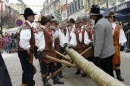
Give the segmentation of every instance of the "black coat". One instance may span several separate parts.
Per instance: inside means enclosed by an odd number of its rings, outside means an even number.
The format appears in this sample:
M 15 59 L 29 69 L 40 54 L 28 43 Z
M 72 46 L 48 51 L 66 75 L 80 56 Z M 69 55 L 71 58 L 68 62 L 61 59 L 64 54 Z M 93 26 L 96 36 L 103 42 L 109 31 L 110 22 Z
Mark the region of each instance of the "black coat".
M 3 59 L 1 55 L 1 52 L 0 55 L 0 86 L 12 86 L 11 80 L 9 75 L 5 64 Z

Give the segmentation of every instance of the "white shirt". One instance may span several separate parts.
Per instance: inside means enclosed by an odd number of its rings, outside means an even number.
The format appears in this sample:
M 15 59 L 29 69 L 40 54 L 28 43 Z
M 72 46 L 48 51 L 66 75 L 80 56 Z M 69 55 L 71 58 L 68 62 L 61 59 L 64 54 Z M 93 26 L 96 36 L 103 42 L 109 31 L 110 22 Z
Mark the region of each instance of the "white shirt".
M 22 29 L 20 33 L 20 37 L 19 46 L 25 50 L 29 50 L 30 48 L 30 42 L 29 42 L 31 38 L 31 29 L 27 28 L 29 29 Z M 31 28 L 32 26 L 32 25 L 29 21 L 25 21 L 30 25 Z
M 45 48 L 45 39 L 43 31 L 38 31 L 38 35 L 36 32 L 35 36 L 36 46 L 38 47 L 38 51 L 43 51 Z
M 76 34 L 74 32 L 70 32 L 70 40 L 69 45 L 71 45 L 75 47 L 77 45 Z
M 83 28 L 80 29 L 82 30 L 78 29 L 79 37 L 79 41 L 82 42 L 82 38 L 83 32 Z
M 74 25 L 69 27 L 70 32 L 73 32 L 75 29 L 75 23 Z
M 124 32 L 123 29 L 120 29 L 119 38 L 119 44 L 124 44 L 127 40 Z M 114 35 L 114 31 L 116 27 L 116 23 L 112 23 L 112 26 L 113 30 L 112 31 Z
M 64 35 L 64 34 L 59 28 L 59 36 L 60 46 L 63 47 L 64 47 L 65 42 L 66 43 L 69 43 L 69 32 L 67 28 L 66 31 L 66 35 Z

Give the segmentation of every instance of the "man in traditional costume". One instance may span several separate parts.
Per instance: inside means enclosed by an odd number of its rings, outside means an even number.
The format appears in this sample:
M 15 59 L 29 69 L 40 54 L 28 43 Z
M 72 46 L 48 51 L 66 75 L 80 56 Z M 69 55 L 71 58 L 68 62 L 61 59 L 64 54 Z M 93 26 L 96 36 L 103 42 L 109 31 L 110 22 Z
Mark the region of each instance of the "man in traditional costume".
M 86 26 L 83 28 L 85 29 L 84 36 L 84 44 L 86 45 L 86 49 L 89 47 L 93 47 L 88 51 L 87 51 L 84 57 L 88 60 L 92 62 L 94 61 L 94 55 L 93 42 L 93 31 L 94 25 L 94 21 L 90 19 L 86 20 L 88 21 Z M 83 77 L 87 76 L 87 75 L 84 71 L 82 75 Z
M 18 52 L 18 54 L 21 64 L 23 72 L 22 77 L 22 85 L 20 86 L 33 86 L 35 85 L 35 81 L 33 79 L 34 73 L 37 71 L 33 70 L 36 68 L 34 67 L 32 61 L 33 63 L 33 59 L 32 55 L 33 57 L 33 52 L 35 44 L 34 33 L 32 27 L 32 22 L 33 22 L 35 18 L 34 15 L 36 15 L 30 8 L 26 8 L 24 11 L 24 14 L 23 14 L 26 21 L 25 22 L 20 29 L 19 36 Z
M 47 77 L 48 69 L 54 77 L 53 78 L 53 83 L 56 84 L 64 84 L 64 82 L 60 81 L 58 77 L 56 75 L 55 77 L 56 66 L 54 65 L 54 61 L 53 61 L 49 59 L 45 58 L 47 54 L 48 55 L 54 57 L 54 50 L 53 52 L 54 46 L 54 39 L 58 37 L 58 35 L 57 37 L 58 33 L 57 30 L 51 27 L 50 29 L 51 21 L 51 16 L 49 15 L 45 16 L 47 17 L 43 16 L 41 19 L 41 30 L 39 34 L 41 36 L 37 37 L 37 39 L 35 40 L 39 41 L 37 45 L 38 47 L 39 56 L 39 60 L 41 67 L 42 78 L 44 86 L 50 86 L 52 85 L 48 82 Z
M 116 53 L 114 55 L 112 63 L 113 63 L 113 69 L 116 71 L 117 79 L 121 81 L 125 81 L 124 80 L 121 75 L 120 64 L 121 64 L 120 57 L 120 45 L 125 43 L 127 41 L 123 30 L 122 27 L 123 26 L 119 26 L 121 25 L 115 23 L 115 13 L 111 11 L 108 15 L 109 16 L 106 16 L 109 22 L 111 23 L 112 27 L 113 40 L 114 46 Z

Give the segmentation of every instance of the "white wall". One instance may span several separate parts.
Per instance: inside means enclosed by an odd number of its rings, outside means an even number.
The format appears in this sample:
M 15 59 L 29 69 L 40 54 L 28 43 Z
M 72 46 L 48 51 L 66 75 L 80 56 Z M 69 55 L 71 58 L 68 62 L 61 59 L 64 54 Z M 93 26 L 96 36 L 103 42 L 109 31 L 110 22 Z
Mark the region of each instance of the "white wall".
M 73 1 L 75 0 L 68 0 L 68 4 L 72 2 Z M 63 1 L 64 1 L 65 0 L 63 0 Z

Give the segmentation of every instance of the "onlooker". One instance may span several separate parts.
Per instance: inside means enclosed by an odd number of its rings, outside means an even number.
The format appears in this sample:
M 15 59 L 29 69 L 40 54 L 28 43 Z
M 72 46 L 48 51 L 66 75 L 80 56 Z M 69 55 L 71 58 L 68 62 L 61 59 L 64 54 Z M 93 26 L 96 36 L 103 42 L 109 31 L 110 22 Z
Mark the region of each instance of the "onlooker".
M 3 42 L 4 50 L 7 51 L 8 49 L 8 44 L 9 40 L 7 35 L 3 35 Z
M 1 34 L 0 36 L 0 51 L 2 54 L 3 50 L 3 42 Z

